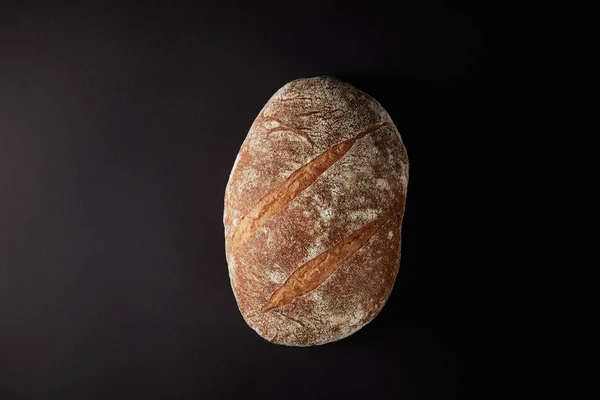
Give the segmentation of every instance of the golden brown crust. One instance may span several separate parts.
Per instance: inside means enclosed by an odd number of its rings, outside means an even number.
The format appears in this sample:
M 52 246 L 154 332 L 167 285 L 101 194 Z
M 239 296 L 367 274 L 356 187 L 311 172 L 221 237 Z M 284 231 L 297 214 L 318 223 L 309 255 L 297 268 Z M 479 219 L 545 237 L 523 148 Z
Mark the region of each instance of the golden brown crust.
M 260 309 L 262 313 L 270 310 L 287 304 L 297 297 L 303 295 L 316 288 L 322 283 L 334 272 L 340 267 L 343 262 L 361 248 L 373 235 L 381 226 L 385 220 L 383 216 L 378 219 L 369 223 L 357 231 L 345 238 L 335 246 L 306 263 L 292 273 L 292 274 L 280 288 L 274 292 L 266 305 Z
M 372 127 L 362 132 L 355 137 L 344 141 L 333 146 L 294 172 L 278 187 L 261 199 L 257 205 L 253 207 L 249 213 L 241 218 L 241 220 L 232 236 L 232 245 L 239 246 L 261 226 L 269 219 L 284 208 L 297 197 L 300 192 L 309 186 L 330 167 L 348 152 L 356 141 L 367 134 L 380 128 L 388 124 L 387 122 L 383 122 Z M 311 139 L 309 143 L 315 143 Z
M 408 160 L 400 137 L 388 114 L 375 100 L 351 86 L 329 77 L 294 80 L 284 86 L 270 99 L 254 122 L 237 158 L 226 189 L 224 218 L 227 256 L 232 287 L 242 314 L 250 326 L 266 339 L 276 343 L 299 346 L 321 344 L 341 339 L 364 326 L 381 310 L 393 286 L 400 256 L 400 233 L 408 176 Z

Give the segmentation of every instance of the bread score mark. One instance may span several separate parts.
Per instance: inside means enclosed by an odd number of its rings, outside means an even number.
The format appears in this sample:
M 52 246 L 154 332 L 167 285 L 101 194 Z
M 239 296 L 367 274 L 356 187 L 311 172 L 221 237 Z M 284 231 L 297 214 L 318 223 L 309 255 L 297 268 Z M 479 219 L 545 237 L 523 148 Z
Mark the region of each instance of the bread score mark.
M 294 172 L 279 186 L 263 197 L 241 220 L 237 228 L 232 235 L 232 246 L 240 246 L 265 223 L 271 218 L 282 210 L 290 203 L 304 190 L 317 180 L 321 175 L 349 151 L 357 140 L 389 124 L 389 122 L 384 122 L 375 125 L 352 138 L 339 143 L 331 147 Z
M 266 305 L 261 308 L 260 312 L 265 312 L 286 305 L 296 298 L 305 294 L 313 290 L 319 286 L 332 274 L 340 268 L 343 263 L 365 245 L 389 218 L 389 216 L 384 215 L 362 227 L 345 238 L 333 247 L 327 250 L 316 257 L 310 260 L 294 271 L 282 286 L 272 294 Z

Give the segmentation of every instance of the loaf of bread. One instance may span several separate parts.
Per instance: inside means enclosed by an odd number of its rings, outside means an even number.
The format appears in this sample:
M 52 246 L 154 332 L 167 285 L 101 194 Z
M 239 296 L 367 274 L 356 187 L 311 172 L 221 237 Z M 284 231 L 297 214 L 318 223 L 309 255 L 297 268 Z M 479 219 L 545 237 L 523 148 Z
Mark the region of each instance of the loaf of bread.
M 243 318 L 260 336 L 274 343 L 295 346 L 320 345 L 347 337 L 372 320 L 380 311 L 391 293 L 399 267 L 401 234 L 408 178 L 408 159 L 400 136 L 388 114 L 376 100 L 350 85 L 328 76 L 291 81 L 276 92 L 266 104 L 252 125 L 235 161 L 225 193 L 224 219 L 227 261 L 232 289 Z

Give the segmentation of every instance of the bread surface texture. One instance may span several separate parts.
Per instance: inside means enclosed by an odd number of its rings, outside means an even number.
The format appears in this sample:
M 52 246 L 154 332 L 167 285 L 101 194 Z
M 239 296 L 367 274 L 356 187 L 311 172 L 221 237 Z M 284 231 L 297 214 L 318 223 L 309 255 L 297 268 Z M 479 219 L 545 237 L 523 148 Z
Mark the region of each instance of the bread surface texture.
M 401 226 L 404 213 L 408 176 L 408 158 L 398 131 L 388 114 L 376 100 L 352 86 L 329 76 L 294 80 L 279 89 L 260 111 L 238 153 L 225 192 L 224 220 L 227 262 L 232 289 L 243 318 L 260 336 L 274 343 L 293 346 L 321 345 L 347 337 L 368 323 L 381 311 L 393 288 L 400 262 Z

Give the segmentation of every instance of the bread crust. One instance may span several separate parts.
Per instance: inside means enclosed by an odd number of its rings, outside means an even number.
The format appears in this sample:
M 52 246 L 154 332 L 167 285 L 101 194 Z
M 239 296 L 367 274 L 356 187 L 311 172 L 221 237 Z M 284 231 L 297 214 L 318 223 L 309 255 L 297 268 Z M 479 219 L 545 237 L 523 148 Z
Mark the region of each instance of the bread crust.
M 236 159 L 226 188 L 224 216 L 227 261 L 232 288 L 240 311 L 248 324 L 262 337 L 274 343 L 296 346 L 320 345 L 341 339 L 355 332 L 373 319 L 380 311 L 392 290 L 399 266 L 402 222 L 408 179 L 408 158 L 400 136 L 390 117 L 376 100 L 350 85 L 330 77 L 317 77 L 292 81 L 277 91 L 265 105 L 253 123 Z

